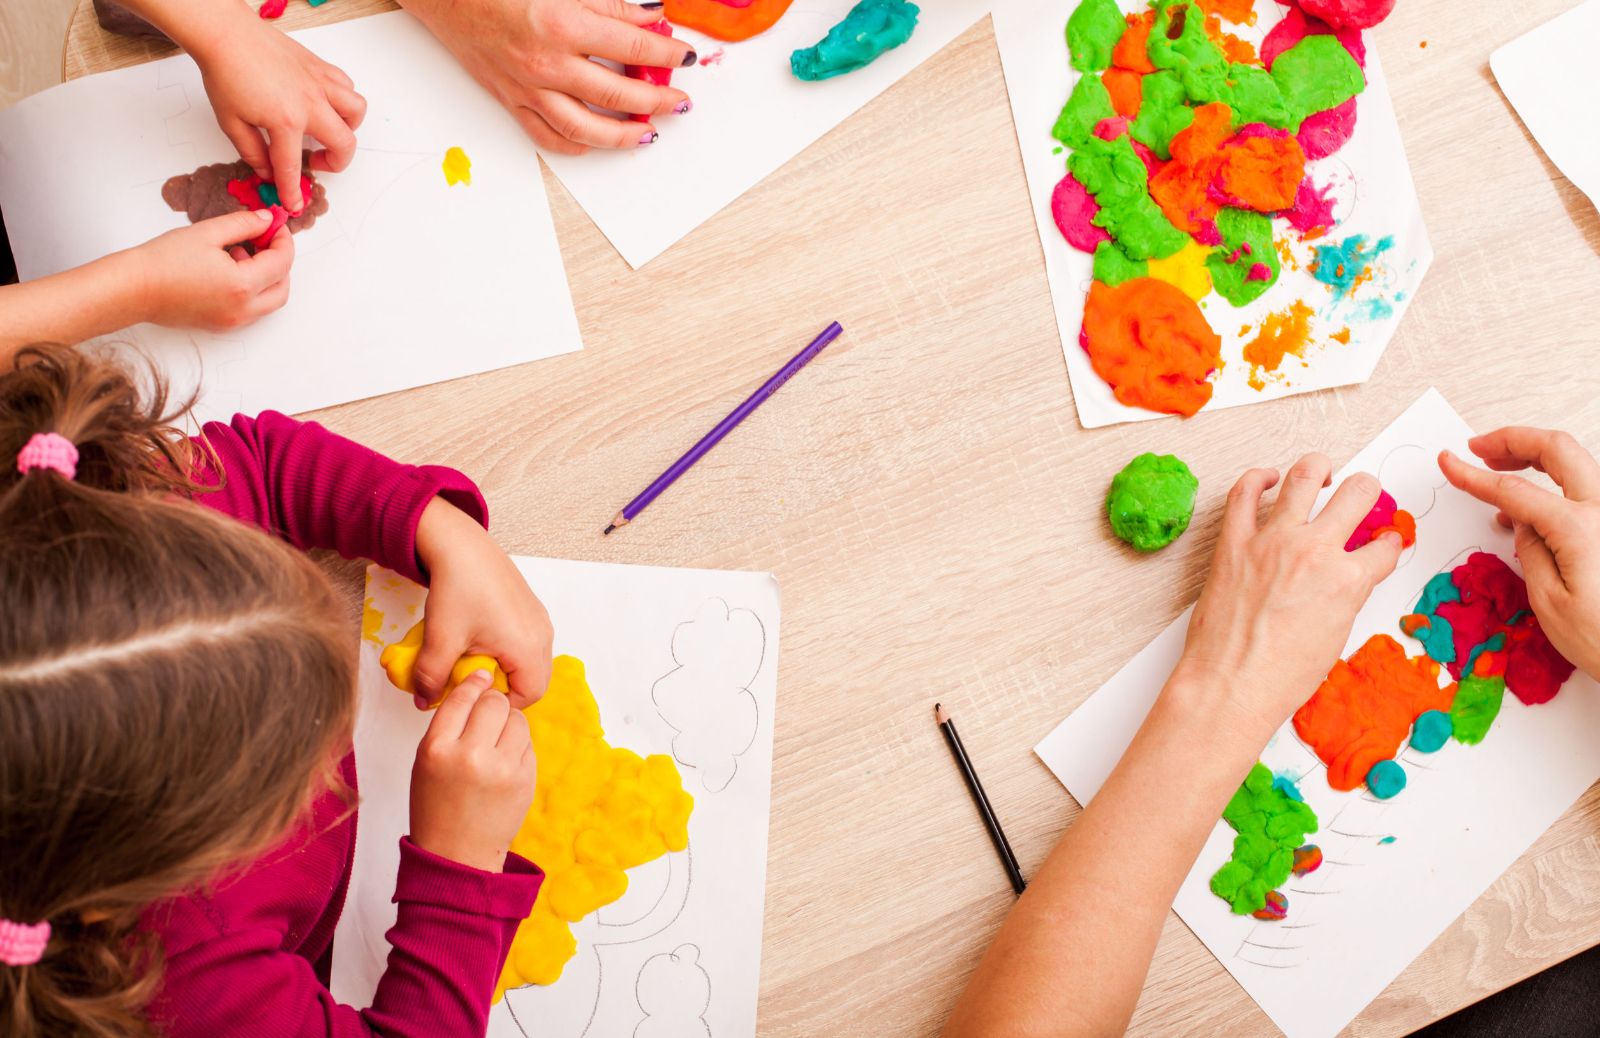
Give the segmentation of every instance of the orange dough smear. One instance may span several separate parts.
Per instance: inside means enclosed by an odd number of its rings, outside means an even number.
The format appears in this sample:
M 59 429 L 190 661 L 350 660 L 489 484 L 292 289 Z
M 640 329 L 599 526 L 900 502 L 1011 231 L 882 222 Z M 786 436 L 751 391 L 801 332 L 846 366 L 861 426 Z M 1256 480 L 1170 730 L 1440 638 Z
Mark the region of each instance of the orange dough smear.
M 1147 75 L 1156 71 L 1149 58 L 1147 47 L 1155 16 L 1153 11 L 1147 11 L 1142 14 L 1128 16 L 1129 28 L 1114 47 L 1111 61 L 1115 67 Z
M 1209 14 L 1218 16 L 1236 24 L 1240 23 L 1253 25 L 1257 21 L 1253 0 L 1196 0 L 1198 6 Z
M 1351 339 L 1351 333 L 1350 328 L 1346 327 L 1339 331 L 1332 333 L 1330 338 L 1343 344 L 1348 344 Z
M 1329 786 L 1345 792 L 1360 786 L 1375 763 L 1392 758 L 1406 738 L 1416 717 L 1429 710 L 1449 711 L 1456 686 L 1438 687 L 1439 665 L 1425 655 L 1411 660 L 1396 640 L 1381 633 L 1372 637 L 1347 660 L 1338 661 L 1312 698 L 1294 714 L 1293 723 L 1298 734 L 1327 766 Z
M 1247 383 L 1253 388 L 1261 391 L 1265 385 L 1265 373 L 1277 372 L 1285 356 L 1290 355 L 1303 358 L 1305 350 L 1311 341 L 1310 319 L 1313 313 L 1312 308 L 1302 301 L 1295 301 L 1287 310 L 1267 315 L 1257 336 L 1243 347 L 1243 358 L 1253 367 Z
M 1193 123 L 1173 138 L 1171 145 L 1172 160 L 1149 180 L 1149 192 L 1168 219 L 1180 229 L 1192 235 L 1203 232 L 1215 219 L 1222 204 L 1211 195 L 1210 188 L 1222 161 L 1219 151 L 1223 142 L 1232 135 L 1232 111 L 1226 104 L 1214 103 L 1196 108 Z
M 1295 136 L 1280 137 L 1252 137 L 1229 145 L 1224 151 L 1218 184 L 1226 194 L 1244 207 L 1268 214 L 1293 207 L 1299 186 L 1305 175 L 1305 155 Z
M 1171 284 L 1148 277 L 1131 279 L 1115 287 L 1094 281 L 1087 297 L 1081 341 L 1097 374 L 1112 387 L 1115 397 L 1125 405 L 1191 417 L 1211 399 L 1213 388 L 1208 378 L 1219 367 L 1221 342 L 1194 301 Z
M 1113 67 L 1106 70 L 1102 75 L 1102 82 L 1110 96 L 1113 107 L 1118 115 L 1131 119 L 1137 117 L 1142 101 L 1142 75 L 1128 70 Z
M 1217 16 L 1211 15 L 1206 18 L 1204 27 L 1208 38 L 1222 51 L 1228 62 L 1239 64 L 1260 64 L 1255 47 L 1250 43 L 1222 30 L 1221 23 Z M 1229 19 L 1235 21 L 1240 19 Z
M 767 30 L 781 18 L 793 0 L 753 0 L 744 6 L 735 6 L 715 0 L 665 0 L 664 18 L 671 23 L 700 31 L 719 40 L 733 42 L 745 40 Z

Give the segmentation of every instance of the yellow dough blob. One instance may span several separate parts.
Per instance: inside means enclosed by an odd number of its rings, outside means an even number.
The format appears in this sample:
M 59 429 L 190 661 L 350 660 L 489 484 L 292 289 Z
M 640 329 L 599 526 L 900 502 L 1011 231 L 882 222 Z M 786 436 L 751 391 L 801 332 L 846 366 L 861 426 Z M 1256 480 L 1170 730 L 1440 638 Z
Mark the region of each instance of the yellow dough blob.
M 364 599 L 362 619 L 362 639 L 373 644 L 381 644 L 379 635 L 384 623 L 385 618 L 384 613 L 375 607 L 374 600 L 370 595 Z
M 417 657 L 423 645 L 425 622 L 419 621 L 406 634 L 403 639 L 384 648 L 378 660 L 393 685 L 409 694 L 414 694 L 413 671 Z M 495 659 L 482 655 L 468 655 L 460 658 L 453 667 L 445 689 L 447 693 L 480 669 L 492 674 L 492 687 L 502 692 L 509 692 L 508 677 Z
M 626 871 L 688 846 L 687 824 L 694 804 L 670 755 L 642 756 L 606 742 L 597 704 L 587 683 L 583 662 L 572 656 L 557 656 L 545 697 L 525 711 L 539 768 L 535 796 L 511 849 L 539 866 L 546 874 L 531 915 L 518 926 L 493 998 L 498 1001 L 507 989 L 533 984 L 546 985 L 556 982 L 578 947 L 570 926 L 621 897 L 629 887 Z M 401 642 L 385 648 L 381 661 L 392 683 L 409 692 L 412 668 L 424 626 L 418 623 Z M 452 671 L 452 686 L 484 665 L 485 657 L 467 657 Z M 495 664 L 497 679 L 504 676 Z
M 1191 240 L 1184 248 L 1168 258 L 1149 261 L 1148 276 L 1172 285 L 1197 302 L 1201 300 L 1212 291 L 1212 279 L 1206 260 L 1213 250 Z
M 453 146 L 447 149 L 442 164 L 442 168 L 447 184 L 451 186 L 458 184 L 471 185 L 471 161 L 462 148 Z

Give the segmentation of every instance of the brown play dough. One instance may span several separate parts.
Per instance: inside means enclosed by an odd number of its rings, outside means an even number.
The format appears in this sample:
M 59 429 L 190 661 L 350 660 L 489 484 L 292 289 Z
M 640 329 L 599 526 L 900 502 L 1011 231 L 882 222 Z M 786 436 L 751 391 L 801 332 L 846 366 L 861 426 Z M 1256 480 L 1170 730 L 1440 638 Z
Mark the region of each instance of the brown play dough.
M 242 161 L 205 165 L 191 173 L 171 177 L 162 187 L 162 198 L 172 210 L 185 213 L 191 223 L 238 211 L 242 206 L 227 190 L 228 182 L 235 179 L 248 180 L 253 174 L 251 167 Z M 311 179 L 312 188 L 311 197 L 300 215 L 289 218 L 287 225 L 291 232 L 297 233 L 314 225 L 316 218 L 326 213 L 329 207 L 324 186 L 317 181 L 307 165 L 305 175 Z

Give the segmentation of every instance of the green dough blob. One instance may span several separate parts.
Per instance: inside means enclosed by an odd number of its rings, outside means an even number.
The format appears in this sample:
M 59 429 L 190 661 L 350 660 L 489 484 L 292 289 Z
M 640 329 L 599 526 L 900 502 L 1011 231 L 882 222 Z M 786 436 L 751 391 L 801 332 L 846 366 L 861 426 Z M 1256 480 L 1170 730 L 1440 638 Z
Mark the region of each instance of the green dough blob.
M 1116 116 L 1110 96 L 1098 75 L 1085 75 L 1080 78 L 1060 112 L 1051 132 L 1053 137 L 1064 144 L 1075 149 L 1079 148 L 1093 136 L 1094 128 L 1102 121 Z
M 1414 722 L 1410 742 L 1411 748 L 1424 753 L 1432 753 L 1442 748 L 1452 735 L 1454 730 L 1450 714 L 1437 710 L 1429 710 L 1418 716 Z
M 1487 677 L 1464 677 L 1459 683 L 1449 712 L 1454 736 L 1459 742 L 1470 745 L 1481 743 L 1498 714 L 1501 707 L 1506 686 L 1503 676 Z
M 1211 273 L 1215 290 L 1236 307 L 1244 306 L 1260 297 L 1275 283 L 1281 271 L 1281 263 L 1273 243 L 1271 218 L 1265 214 L 1233 208 L 1224 208 L 1215 220 L 1224 244 L 1215 249 L 1207 259 L 1207 266 Z M 1252 279 L 1249 274 L 1259 265 L 1265 265 L 1271 276 L 1264 279 Z
M 1125 136 L 1109 142 L 1093 136 L 1075 150 L 1069 159 L 1068 168 L 1101 207 L 1092 222 L 1112 235 L 1129 259 L 1140 260 L 1168 257 L 1181 250 L 1189 241 L 1188 236 L 1174 226 L 1148 194 L 1148 174 L 1143 162 L 1134 151 L 1131 142 Z
M 1093 279 L 1113 287 L 1132 279 L 1148 276 L 1148 263 L 1143 260 L 1130 259 L 1117 245 L 1110 241 L 1102 241 L 1097 245 L 1093 258 Z
M 1138 114 L 1129 130 L 1134 139 L 1145 145 L 1159 158 L 1165 161 L 1171 158 L 1170 146 L 1172 138 L 1189 127 L 1194 118 L 1194 110 L 1186 104 L 1187 92 L 1179 76 L 1170 70 L 1146 75 L 1142 81 L 1142 98 Z
M 906 0 L 860 0 L 840 22 L 832 27 L 823 39 L 812 47 L 794 51 L 791 55 L 791 69 L 794 76 L 805 81 L 818 81 L 853 72 L 868 65 L 882 54 L 907 42 L 916 27 L 919 8 Z
M 1236 832 L 1232 858 L 1210 878 L 1210 890 L 1229 903 L 1234 914 L 1253 914 L 1266 904 L 1266 894 L 1286 881 L 1293 867 L 1295 849 L 1303 845 L 1305 836 L 1319 828 L 1313 809 L 1274 786 L 1272 773 L 1258 761 L 1224 810 L 1223 818 Z
M 1289 111 L 1277 83 L 1266 70 L 1258 66 L 1235 64 L 1229 68 L 1230 88 L 1226 101 L 1233 110 L 1235 124 L 1239 126 L 1260 123 L 1279 129 L 1287 129 L 1290 124 Z
M 1205 16 L 1191 0 L 1155 0 L 1156 15 L 1148 38 L 1147 53 L 1152 65 L 1159 70 L 1181 70 L 1223 66 L 1225 62 L 1223 54 L 1208 37 L 1205 30 Z
M 1113 49 L 1127 28 L 1127 21 L 1114 0 L 1082 0 L 1067 22 L 1065 33 L 1073 68 L 1086 73 L 1101 72 L 1110 66 Z
M 1291 131 L 1297 132 L 1302 121 L 1310 115 L 1336 107 L 1365 90 L 1365 78 L 1360 66 L 1334 35 L 1311 35 L 1276 58 L 1271 73 L 1287 107 Z
M 1135 458 L 1114 477 L 1106 498 L 1106 510 L 1114 533 L 1138 551 L 1148 553 L 1163 549 L 1184 533 L 1192 518 L 1198 482 L 1186 464 L 1176 456 L 1145 453 Z

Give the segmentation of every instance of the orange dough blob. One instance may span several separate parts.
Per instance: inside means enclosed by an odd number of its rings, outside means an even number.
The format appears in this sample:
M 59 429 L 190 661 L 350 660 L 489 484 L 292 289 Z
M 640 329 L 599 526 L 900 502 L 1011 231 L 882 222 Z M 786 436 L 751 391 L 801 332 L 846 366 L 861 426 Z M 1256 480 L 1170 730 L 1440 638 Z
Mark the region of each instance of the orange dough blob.
M 1234 23 L 1255 24 L 1256 18 L 1254 7 L 1254 0 L 1196 0 L 1199 7 L 1211 15 L 1220 17 Z
M 1155 15 L 1154 11 L 1147 11 L 1142 14 L 1128 16 L 1129 28 L 1113 48 L 1112 63 L 1115 67 L 1142 74 L 1152 73 L 1156 70 L 1148 55 L 1147 46 Z
M 1297 139 L 1292 136 L 1279 137 L 1253 137 L 1232 142 L 1224 149 L 1219 174 L 1219 185 L 1223 192 L 1243 207 L 1269 213 L 1291 208 L 1305 174 L 1305 155 Z
M 720 40 L 732 42 L 742 41 L 765 31 L 777 22 L 789 8 L 792 0 L 753 0 L 746 6 L 732 6 L 719 0 L 665 0 L 664 17 L 672 24 L 694 29 Z
M 1118 115 L 1131 119 L 1137 117 L 1142 101 L 1142 75 L 1128 70 L 1113 67 L 1106 70 L 1102 75 L 1102 83 L 1110 96 L 1113 107 Z
M 1243 347 L 1243 359 L 1253 367 L 1247 383 L 1253 388 L 1259 390 L 1265 387 L 1265 373 L 1276 373 L 1286 355 L 1302 357 L 1311 340 L 1310 320 L 1313 314 L 1312 307 L 1297 299 L 1287 310 L 1267 315 L 1257 336 Z
M 1345 792 L 1360 786 L 1375 763 L 1392 758 L 1406 738 L 1416 717 L 1429 710 L 1449 711 L 1455 694 L 1455 686 L 1438 687 L 1439 664 L 1424 655 L 1411 660 L 1395 639 L 1383 634 L 1373 636 L 1347 660 L 1338 661 L 1312 698 L 1295 713 L 1293 721 L 1296 732 L 1327 766 L 1329 786 Z
M 1125 405 L 1191 417 L 1211 399 L 1213 388 L 1208 378 L 1220 365 L 1221 340 L 1207 322 L 1195 301 L 1167 282 L 1146 277 L 1132 279 L 1114 287 L 1098 281 L 1092 284 L 1087 297 L 1081 341 L 1097 374 L 1112 387 L 1115 397 Z
M 1177 227 L 1192 235 L 1201 233 L 1215 220 L 1222 204 L 1210 195 L 1210 187 L 1218 172 L 1222 159 L 1219 153 L 1221 146 L 1232 134 L 1232 111 L 1226 104 L 1213 103 L 1196 108 L 1193 123 L 1173 138 L 1171 145 L 1172 160 L 1149 180 L 1149 192 L 1168 219 Z
M 1223 31 L 1219 18 L 1215 15 L 1210 15 L 1205 20 L 1204 27 L 1207 36 L 1222 52 L 1228 62 L 1239 64 L 1260 64 L 1256 49 L 1252 44 L 1232 34 Z

